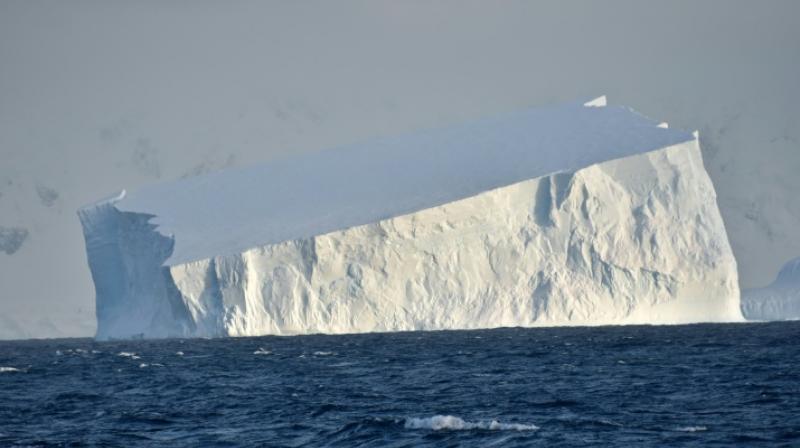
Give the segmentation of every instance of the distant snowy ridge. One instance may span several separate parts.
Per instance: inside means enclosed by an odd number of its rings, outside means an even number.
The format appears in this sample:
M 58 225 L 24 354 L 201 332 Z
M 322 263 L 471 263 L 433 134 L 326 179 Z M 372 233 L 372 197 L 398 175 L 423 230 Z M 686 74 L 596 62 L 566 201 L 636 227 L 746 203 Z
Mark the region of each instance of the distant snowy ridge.
M 697 136 L 662 126 L 623 107 L 606 106 L 604 100 L 519 112 L 468 124 L 289 158 L 260 166 L 163 184 L 100 202 L 79 210 L 97 296 L 98 338 L 331 333 L 515 326 L 741 321 L 736 265 L 716 203 L 716 194 L 702 163 Z
M 786 263 L 781 270 L 773 283 L 763 288 L 749 289 L 742 291 L 742 313 L 746 319 L 760 321 L 785 320 L 800 320 L 800 256 Z

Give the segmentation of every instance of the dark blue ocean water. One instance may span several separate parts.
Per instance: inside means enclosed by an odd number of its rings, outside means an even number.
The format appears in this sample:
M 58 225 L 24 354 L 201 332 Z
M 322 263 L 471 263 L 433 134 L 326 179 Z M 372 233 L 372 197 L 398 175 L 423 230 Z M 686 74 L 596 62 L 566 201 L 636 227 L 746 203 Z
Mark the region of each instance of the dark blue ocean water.
M 773 323 L 655 327 L 628 327 L 484 330 L 332 336 L 273 337 L 214 340 L 177 340 L 98 343 L 88 339 L 0 342 L 0 446 L 493 446 L 789 446 L 800 446 L 800 323 Z

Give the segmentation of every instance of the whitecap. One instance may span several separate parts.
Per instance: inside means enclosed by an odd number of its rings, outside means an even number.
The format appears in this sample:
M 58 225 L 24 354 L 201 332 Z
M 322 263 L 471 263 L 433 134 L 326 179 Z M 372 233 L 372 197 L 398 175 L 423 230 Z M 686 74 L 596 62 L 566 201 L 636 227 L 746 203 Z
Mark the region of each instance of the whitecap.
M 624 425 L 620 423 L 607 419 L 601 419 L 597 420 L 599 423 L 610 426 L 623 427 Z
M 20 372 L 21 372 L 21 370 L 17 368 L 13 367 L 4 367 L 0 366 L 0 373 Z
M 145 368 L 149 366 L 149 364 L 145 363 L 141 363 L 139 366 L 139 368 Z
M 328 356 L 336 354 L 334 353 L 336 352 L 324 351 L 317 351 L 312 354 L 315 356 Z
M 118 353 L 117 356 L 124 357 L 129 357 L 135 359 L 137 355 L 133 352 L 127 352 L 123 351 Z
M 255 355 L 268 355 L 272 354 L 272 352 L 263 348 L 260 348 L 252 353 Z
M 503 423 L 496 420 L 471 422 L 462 419 L 451 415 L 436 415 L 436 416 L 424 418 L 407 418 L 404 425 L 406 429 L 428 429 L 436 431 L 443 430 L 472 430 L 476 429 L 483 430 L 501 430 L 524 431 L 534 431 L 540 428 L 532 424 L 508 423 Z
M 352 366 L 358 364 L 354 362 L 342 362 L 340 363 L 331 364 L 330 367 L 347 367 Z
M 705 426 L 687 426 L 685 427 L 679 427 L 675 429 L 675 431 L 682 432 L 701 432 L 706 431 L 709 429 Z
M 178 352 L 174 353 L 178 356 L 184 356 L 184 352 L 180 351 L 176 351 Z

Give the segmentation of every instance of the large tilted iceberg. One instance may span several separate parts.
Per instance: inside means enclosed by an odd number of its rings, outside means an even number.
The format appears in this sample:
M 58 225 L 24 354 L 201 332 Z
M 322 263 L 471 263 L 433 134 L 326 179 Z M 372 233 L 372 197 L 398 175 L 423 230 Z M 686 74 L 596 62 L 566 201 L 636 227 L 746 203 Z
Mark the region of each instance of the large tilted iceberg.
M 290 157 L 247 169 L 231 170 L 120 194 L 79 210 L 96 291 L 98 338 L 217 336 L 417 330 L 529 326 L 741 321 L 736 265 L 716 203 L 715 191 L 703 165 L 696 135 L 672 129 L 599 98 L 590 102 L 517 112 L 462 125 Z

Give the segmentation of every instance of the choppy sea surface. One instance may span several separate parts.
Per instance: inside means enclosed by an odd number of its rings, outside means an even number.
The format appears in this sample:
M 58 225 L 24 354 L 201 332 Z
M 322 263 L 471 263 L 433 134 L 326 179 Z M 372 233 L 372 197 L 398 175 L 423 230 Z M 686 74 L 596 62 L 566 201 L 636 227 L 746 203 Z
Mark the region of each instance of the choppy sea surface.
M 734 446 L 800 446 L 800 322 L 791 323 L 484 330 L 352 335 L 109 342 L 82 339 L 0 342 L 0 446 L 371 446 L 406 447 L 429 446 Z

